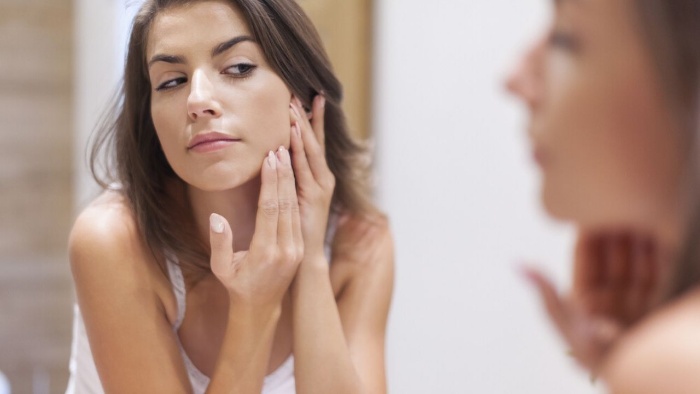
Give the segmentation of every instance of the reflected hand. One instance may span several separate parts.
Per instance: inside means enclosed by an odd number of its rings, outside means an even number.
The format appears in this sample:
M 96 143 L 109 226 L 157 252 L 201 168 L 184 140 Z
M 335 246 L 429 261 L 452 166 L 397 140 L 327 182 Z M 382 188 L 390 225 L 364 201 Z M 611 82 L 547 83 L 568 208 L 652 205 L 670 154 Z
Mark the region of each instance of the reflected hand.
M 571 348 L 572 356 L 593 373 L 598 372 L 608 352 L 622 333 L 643 317 L 654 305 L 659 279 L 659 258 L 654 242 L 647 237 L 630 233 L 595 233 L 581 232 L 578 237 L 575 253 L 573 288 L 567 298 L 559 295 L 553 284 L 538 270 L 526 268 L 524 274 L 537 288 L 551 320 Z

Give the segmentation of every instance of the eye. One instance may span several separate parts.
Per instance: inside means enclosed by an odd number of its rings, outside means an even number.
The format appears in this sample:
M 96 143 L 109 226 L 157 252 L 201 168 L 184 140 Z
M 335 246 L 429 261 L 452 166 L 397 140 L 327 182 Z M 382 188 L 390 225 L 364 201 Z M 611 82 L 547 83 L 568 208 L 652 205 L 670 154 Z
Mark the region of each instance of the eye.
M 257 66 L 253 64 L 244 63 L 240 63 L 227 68 L 223 73 L 236 77 L 244 77 L 250 74 Z
M 165 82 L 157 86 L 156 91 L 162 91 L 172 89 L 178 86 L 183 83 L 187 82 L 187 78 L 185 77 L 179 77 L 181 78 L 172 79 Z
M 560 49 L 570 51 L 575 51 L 579 48 L 580 44 L 577 38 L 572 34 L 562 31 L 555 30 L 550 33 L 549 39 L 549 46 L 553 49 Z

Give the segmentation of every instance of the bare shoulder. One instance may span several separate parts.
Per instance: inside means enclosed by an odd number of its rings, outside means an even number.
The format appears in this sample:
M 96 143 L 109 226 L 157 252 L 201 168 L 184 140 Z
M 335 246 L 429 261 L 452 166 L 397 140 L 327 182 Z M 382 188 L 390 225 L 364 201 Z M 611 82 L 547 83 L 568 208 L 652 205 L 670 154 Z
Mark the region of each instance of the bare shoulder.
M 167 279 L 158 266 L 157 257 L 153 255 L 141 238 L 136 221 L 127 203 L 119 193 L 112 191 L 106 191 L 81 212 L 74 224 L 69 237 L 69 260 L 79 299 L 102 292 L 124 292 L 147 289 L 158 293 Z
M 123 197 L 114 191 L 105 191 L 79 214 L 73 226 L 69 239 L 69 250 L 82 254 L 87 253 L 96 248 L 101 250 L 105 247 L 119 248 L 127 241 L 136 238 L 137 228 L 134 218 Z
M 348 214 L 341 216 L 332 246 L 334 262 L 359 264 L 364 266 L 368 265 L 387 264 L 393 260 L 393 239 L 388 218 L 384 214 L 375 213 L 370 215 L 354 215 Z
M 698 335 L 700 331 L 700 291 L 696 290 L 659 310 L 622 338 L 604 366 L 603 375 L 610 388 L 610 392 L 616 394 L 674 393 L 679 394 L 700 392 L 700 373 L 696 370 L 700 364 L 700 342 Z
M 136 220 L 124 199 L 119 193 L 111 191 L 105 191 L 79 214 L 74 224 L 69 237 L 69 254 L 72 268 L 79 270 L 97 268 L 107 269 L 110 261 L 121 260 L 126 262 L 133 261 L 133 257 L 140 255 L 144 248 L 140 239 Z
M 387 299 L 390 298 L 394 275 L 394 243 L 389 222 L 386 216 L 378 214 L 361 216 L 345 215 L 340 219 L 332 245 L 330 276 L 334 291 L 338 295 L 354 283 L 365 290 L 358 290 L 364 293 L 372 292 L 370 288 L 387 295 Z

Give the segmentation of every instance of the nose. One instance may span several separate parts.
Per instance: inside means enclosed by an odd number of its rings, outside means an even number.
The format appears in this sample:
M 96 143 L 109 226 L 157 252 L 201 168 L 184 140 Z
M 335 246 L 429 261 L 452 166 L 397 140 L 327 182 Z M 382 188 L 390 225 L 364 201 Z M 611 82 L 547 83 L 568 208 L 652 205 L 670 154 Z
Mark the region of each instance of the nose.
M 215 98 L 214 87 L 203 70 L 196 70 L 193 74 L 190 83 L 191 88 L 187 103 L 187 107 L 188 115 L 192 121 L 196 121 L 202 118 L 215 118 L 221 116 L 221 107 L 219 103 Z
M 546 49 L 544 39 L 540 39 L 530 47 L 520 60 L 516 66 L 505 80 L 505 87 L 510 93 L 524 101 L 529 108 L 534 108 L 539 100 L 543 89 L 544 69 Z

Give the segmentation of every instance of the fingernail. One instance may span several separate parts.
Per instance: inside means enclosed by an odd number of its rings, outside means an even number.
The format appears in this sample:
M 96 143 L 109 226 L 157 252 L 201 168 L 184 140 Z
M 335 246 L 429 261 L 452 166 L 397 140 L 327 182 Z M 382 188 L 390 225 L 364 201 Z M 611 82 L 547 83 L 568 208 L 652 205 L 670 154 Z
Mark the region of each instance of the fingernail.
M 276 156 L 279 162 L 282 162 L 283 160 L 283 153 L 285 149 L 284 146 L 280 146 L 277 151 L 276 154 Z
M 212 213 L 210 216 L 210 224 L 211 230 L 215 233 L 219 233 L 219 234 L 223 233 L 224 229 L 224 223 L 223 218 L 219 215 Z
M 276 165 L 277 161 L 276 157 L 273 151 L 269 151 L 267 161 L 268 161 L 268 165 L 273 169 L 276 169 Z
M 295 122 L 294 125 L 294 130 L 297 136 L 301 137 L 300 127 L 298 122 Z
M 323 109 L 325 108 L 326 100 L 325 96 L 321 95 L 320 98 L 320 105 L 321 109 Z
M 537 275 L 536 270 L 526 263 L 520 263 L 516 265 L 516 269 L 521 276 L 527 280 L 531 282 L 536 282 Z

